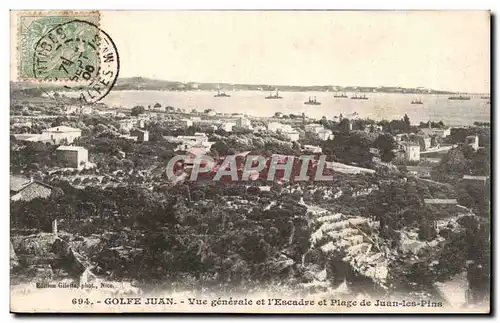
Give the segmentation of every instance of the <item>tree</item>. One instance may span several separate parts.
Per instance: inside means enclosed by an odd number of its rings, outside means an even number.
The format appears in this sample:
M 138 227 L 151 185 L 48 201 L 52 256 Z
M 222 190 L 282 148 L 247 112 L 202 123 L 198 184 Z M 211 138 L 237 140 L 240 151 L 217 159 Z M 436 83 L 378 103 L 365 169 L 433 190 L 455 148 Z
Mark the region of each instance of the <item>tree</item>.
M 404 116 L 404 119 L 403 119 L 406 126 L 407 127 L 406 132 L 409 132 L 410 130 L 411 125 L 409 117 L 408 117 L 406 113 Z
M 437 233 L 435 228 L 430 223 L 426 222 L 420 222 L 418 236 L 420 240 L 430 241 L 434 240 L 437 236 Z
M 390 162 L 395 156 L 395 155 L 392 150 L 396 148 L 396 143 L 394 139 L 391 135 L 387 134 L 382 134 L 377 137 L 377 138 L 373 144 L 374 148 L 378 148 L 380 150 L 381 156 L 382 161 L 386 162 Z
M 464 154 L 459 148 L 453 148 L 444 156 L 440 162 L 437 167 L 437 173 L 446 180 L 446 178 L 450 177 L 459 179 L 458 178 L 462 177 L 465 172 L 467 164 Z
M 153 107 L 156 108 L 161 108 L 161 104 L 157 102 L 158 103 L 155 103 Z
M 132 108 L 131 113 L 132 116 L 137 116 L 144 113 L 145 112 L 145 108 L 142 106 L 136 106 Z

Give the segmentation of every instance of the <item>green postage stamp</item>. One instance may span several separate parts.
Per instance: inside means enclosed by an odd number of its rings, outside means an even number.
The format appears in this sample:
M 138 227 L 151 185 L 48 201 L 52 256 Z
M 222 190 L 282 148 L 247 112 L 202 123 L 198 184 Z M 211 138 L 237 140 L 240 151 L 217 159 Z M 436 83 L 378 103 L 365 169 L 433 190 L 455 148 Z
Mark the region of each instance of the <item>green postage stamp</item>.
M 18 25 L 17 41 L 18 51 L 18 80 L 62 80 L 69 81 L 73 76 L 73 81 L 77 79 L 68 72 L 68 58 L 64 55 L 81 55 L 95 64 L 97 59 L 95 50 L 86 50 L 83 42 L 73 48 L 63 45 L 73 42 L 88 39 L 90 34 L 95 32 L 94 26 L 99 26 L 100 16 L 99 11 L 39 11 L 35 12 L 21 12 L 17 15 Z M 73 21 L 89 22 L 90 24 L 67 24 Z M 72 54 L 68 54 L 70 50 L 74 50 Z

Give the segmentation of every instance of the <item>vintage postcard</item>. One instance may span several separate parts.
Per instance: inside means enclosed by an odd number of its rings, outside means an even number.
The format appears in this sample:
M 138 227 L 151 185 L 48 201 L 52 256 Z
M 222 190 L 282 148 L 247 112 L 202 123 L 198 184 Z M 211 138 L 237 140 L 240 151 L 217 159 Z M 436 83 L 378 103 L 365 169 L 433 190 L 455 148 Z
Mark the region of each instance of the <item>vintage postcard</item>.
M 491 269 L 491 121 L 490 11 L 216 11 L 48 10 L 10 12 L 10 259 L 11 311 L 15 313 L 130 313 L 134 312 L 179 313 L 490 313 Z

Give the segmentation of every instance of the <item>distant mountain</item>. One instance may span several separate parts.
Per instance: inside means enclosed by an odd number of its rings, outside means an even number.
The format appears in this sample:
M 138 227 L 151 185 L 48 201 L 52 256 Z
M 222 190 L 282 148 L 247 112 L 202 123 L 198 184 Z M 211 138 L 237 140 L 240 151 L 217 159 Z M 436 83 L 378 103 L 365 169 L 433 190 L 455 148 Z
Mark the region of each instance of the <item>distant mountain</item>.
M 281 92 L 344 92 L 367 93 L 396 93 L 419 94 L 425 93 L 432 94 L 458 94 L 456 92 L 417 88 L 389 87 L 371 87 L 349 86 L 345 87 L 329 85 L 302 86 L 286 85 L 252 84 L 214 83 L 187 82 L 183 82 L 160 80 L 142 77 L 130 77 L 126 78 L 119 78 L 113 89 L 114 91 L 127 90 L 144 90 L 167 91 L 192 91 L 196 90 L 209 91 L 216 91 L 220 89 L 227 91 L 235 90 L 260 91 L 268 92 L 277 89 Z M 11 82 L 11 91 L 31 89 L 40 87 L 37 83 L 23 82 Z M 65 91 L 63 87 L 55 85 L 51 86 L 52 90 L 56 90 Z
M 281 92 L 289 91 L 294 92 L 323 92 L 330 91 L 370 93 L 410 93 L 452 94 L 457 92 L 434 90 L 424 90 L 420 88 L 386 87 L 368 87 L 350 86 L 346 87 L 327 85 L 304 86 L 286 85 L 252 84 L 214 83 L 186 82 L 188 83 L 181 82 L 158 80 L 141 77 L 133 77 L 129 78 L 119 78 L 113 90 L 152 90 L 175 91 L 191 91 L 195 90 L 212 91 L 217 91 L 217 89 L 233 90 L 266 91 L 273 91 L 278 88 Z

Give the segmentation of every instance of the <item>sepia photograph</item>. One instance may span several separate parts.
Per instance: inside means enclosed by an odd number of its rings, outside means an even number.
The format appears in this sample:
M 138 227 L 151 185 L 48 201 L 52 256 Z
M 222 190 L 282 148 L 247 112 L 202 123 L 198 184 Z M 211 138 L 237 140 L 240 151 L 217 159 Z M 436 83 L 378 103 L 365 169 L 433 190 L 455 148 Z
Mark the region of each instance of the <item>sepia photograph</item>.
M 490 314 L 491 285 L 491 19 L 490 10 L 337 11 L 320 10 L 10 10 L 10 32 L 10 312 L 15 313 L 167 313 L 394 314 L 463 313 Z

